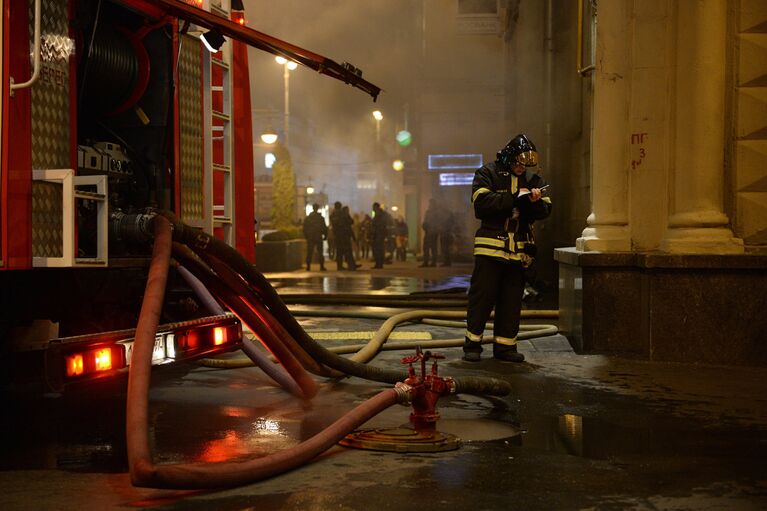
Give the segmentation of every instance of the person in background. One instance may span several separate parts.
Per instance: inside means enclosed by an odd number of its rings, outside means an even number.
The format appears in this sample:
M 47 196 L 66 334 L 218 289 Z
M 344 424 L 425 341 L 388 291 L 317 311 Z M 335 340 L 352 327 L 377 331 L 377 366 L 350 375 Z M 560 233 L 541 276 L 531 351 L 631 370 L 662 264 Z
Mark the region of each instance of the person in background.
M 320 271 L 327 271 L 324 265 L 323 244 L 323 240 L 327 239 L 328 233 L 328 228 L 322 215 L 318 212 L 319 208 L 319 204 L 315 203 L 312 206 L 313 211 L 306 216 L 303 225 L 303 233 L 307 241 L 306 262 L 306 270 L 311 272 L 311 264 L 314 252 L 317 251 L 320 265 Z
M 361 231 L 362 217 L 358 212 L 351 216 L 353 221 L 352 226 L 352 247 L 355 259 L 359 261 L 362 257 L 362 246 L 361 239 L 362 235 Z
M 390 213 L 387 212 L 388 216 L 387 232 L 385 246 L 385 251 L 384 264 L 392 264 L 395 256 L 396 248 L 396 242 L 395 223 L 393 218 Z
M 372 220 L 369 214 L 365 214 L 360 224 L 360 234 L 358 240 L 361 252 L 360 259 L 369 259 L 371 250 L 372 234 L 371 230 L 372 228 Z
M 551 200 L 544 195 L 547 185 L 541 176 L 528 168 L 537 166 L 538 154 L 535 146 L 525 134 L 519 134 L 510 140 L 506 146 L 498 152 L 496 160 L 478 169 L 473 179 L 471 199 L 476 217 L 482 221 L 475 235 L 474 248 L 474 266 L 468 295 L 467 326 L 463 348 L 465 361 L 479 362 L 481 357 L 483 332 L 491 312 L 495 307 L 493 357 L 502 361 L 523 362 L 525 357 L 517 351 L 517 340 L 525 279 L 525 269 L 531 265 L 536 252 L 533 223 L 546 218 L 551 213 Z
M 422 223 L 422 227 L 424 231 L 422 263 L 420 267 L 436 266 L 437 260 L 438 223 L 438 209 L 436 200 L 431 198 Z
M 334 260 L 336 252 L 335 241 L 335 234 L 331 223 L 328 230 L 327 240 L 328 244 L 328 255 L 329 259 Z
M 442 258 L 442 262 L 441 266 L 451 266 L 452 260 L 451 255 L 453 248 L 455 224 L 453 212 L 442 206 L 439 207 L 439 228 L 439 242 Z
M 409 232 L 407 224 L 402 216 L 400 216 L 395 220 L 395 224 L 394 231 L 395 229 L 396 260 L 401 261 L 406 261 L 408 239 L 409 237 Z
M 346 261 L 347 269 L 354 271 L 360 266 L 355 261 L 353 250 L 353 242 L 355 238 L 353 227 L 354 221 L 350 214 L 348 206 L 342 206 L 341 221 L 339 228 L 339 232 L 343 235 L 336 238 L 342 242 L 337 244 L 337 251 L 340 251 L 337 260 Z
M 335 201 L 333 209 L 330 214 L 329 221 L 330 219 L 330 229 L 332 232 L 334 244 L 334 258 L 337 264 L 337 270 L 343 270 L 342 261 L 342 252 L 341 247 L 343 244 L 343 228 L 341 225 L 343 221 L 342 218 L 342 203 L 339 201 Z
M 391 216 L 381 207 L 380 203 L 376 202 L 373 205 L 373 216 L 371 226 L 372 249 L 375 265 L 371 268 L 378 269 L 383 268 L 385 257 L 385 246 L 391 222 Z

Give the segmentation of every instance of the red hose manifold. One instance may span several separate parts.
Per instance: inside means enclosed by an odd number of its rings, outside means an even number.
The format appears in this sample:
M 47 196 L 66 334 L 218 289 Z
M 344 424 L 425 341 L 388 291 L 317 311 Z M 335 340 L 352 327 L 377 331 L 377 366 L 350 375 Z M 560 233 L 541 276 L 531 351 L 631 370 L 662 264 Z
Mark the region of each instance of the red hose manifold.
M 407 378 L 403 384 L 409 387 L 413 410 L 410 416 L 410 420 L 416 431 L 435 431 L 436 423 L 440 416 L 436 409 L 437 402 L 440 397 L 448 394 L 455 393 L 456 389 L 454 380 L 449 377 L 439 377 L 437 360 L 446 358 L 442 355 L 428 351 L 422 352 L 421 348 L 417 346 L 415 355 L 402 358 L 401 363 L 409 365 Z M 426 362 L 432 358 L 433 362 L 430 373 L 426 375 Z M 414 362 L 420 362 L 421 375 L 417 375 L 413 366 Z M 394 387 L 403 385 L 399 383 Z

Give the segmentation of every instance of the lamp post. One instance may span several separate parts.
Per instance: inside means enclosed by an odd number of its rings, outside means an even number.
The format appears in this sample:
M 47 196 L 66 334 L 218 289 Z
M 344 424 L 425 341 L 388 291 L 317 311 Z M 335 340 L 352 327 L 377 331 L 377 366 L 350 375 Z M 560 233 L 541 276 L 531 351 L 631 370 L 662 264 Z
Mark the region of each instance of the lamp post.
M 288 145 L 289 139 L 289 114 L 290 116 L 289 107 L 289 72 L 297 68 L 297 63 L 286 59 L 280 56 L 276 56 L 275 61 L 283 66 L 284 96 L 284 141 L 285 145 Z
M 376 140 L 379 144 L 380 142 L 380 122 L 383 118 L 382 112 L 378 110 L 374 110 L 372 114 L 376 122 Z

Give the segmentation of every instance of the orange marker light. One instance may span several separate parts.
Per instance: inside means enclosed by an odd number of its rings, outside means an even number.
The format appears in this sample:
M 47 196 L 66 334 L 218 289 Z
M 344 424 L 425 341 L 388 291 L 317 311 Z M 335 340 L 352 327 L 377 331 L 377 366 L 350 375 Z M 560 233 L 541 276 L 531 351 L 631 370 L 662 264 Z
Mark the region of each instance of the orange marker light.
M 226 340 L 226 332 L 224 328 L 220 327 L 216 327 L 215 329 L 214 327 L 214 345 L 219 345 L 223 344 Z
M 110 370 L 112 367 L 111 350 L 108 348 L 104 349 L 100 349 L 95 352 L 95 367 L 97 371 Z
M 66 357 L 66 373 L 67 377 L 71 377 L 78 376 L 82 375 L 84 371 L 84 366 L 83 359 L 82 355 L 79 354 Z

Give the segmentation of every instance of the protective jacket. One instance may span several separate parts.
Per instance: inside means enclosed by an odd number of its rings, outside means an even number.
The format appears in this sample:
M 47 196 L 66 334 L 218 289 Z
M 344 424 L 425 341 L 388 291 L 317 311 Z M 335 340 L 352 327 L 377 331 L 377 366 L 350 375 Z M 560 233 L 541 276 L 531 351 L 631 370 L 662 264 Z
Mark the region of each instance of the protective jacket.
M 481 224 L 475 235 L 474 254 L 517 263 L 527 266 L 531 264 L 536 251 L 533 227 L 534 220 L 542 220 L 551 213 L 551 199 L 544 194 L 539 201 L 531 202 L 527 195 L 519 197 L 520 188 L 542 188 L 546 183 L 541 176 L 529 170 L 519 177 L 512 172 L 504 170 L 494 161 L 478 169 L 475 173 L 472 186 L 472 202 L 476 217 L 481 220 Z

